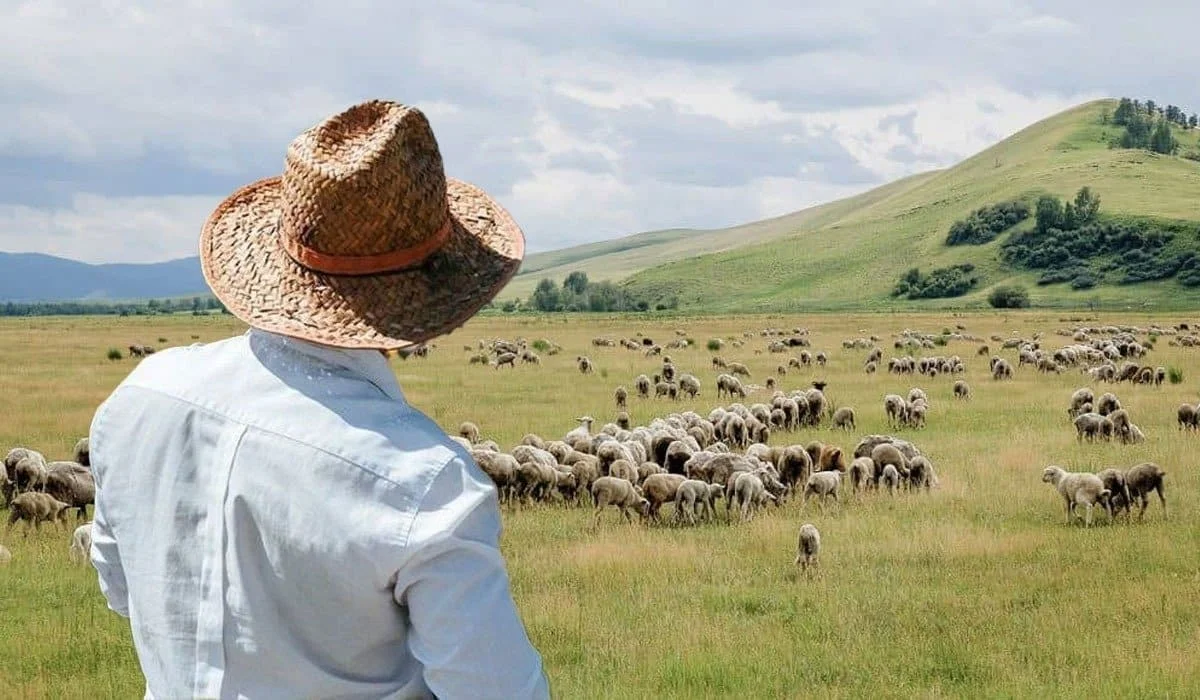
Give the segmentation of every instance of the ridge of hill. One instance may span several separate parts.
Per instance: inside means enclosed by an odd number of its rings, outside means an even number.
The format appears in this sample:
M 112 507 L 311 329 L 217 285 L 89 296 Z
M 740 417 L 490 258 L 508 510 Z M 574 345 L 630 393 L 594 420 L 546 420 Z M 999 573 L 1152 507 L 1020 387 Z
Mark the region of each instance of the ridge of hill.
M 199 258 L 192 257 L 152 264 L 90 264 L 39 253 L 0 253 L 0 302 L 26 302 L 90 300 L 101 301 L 178 297 L 196 295 L 208 296 L 210 292 L 201 272 Z

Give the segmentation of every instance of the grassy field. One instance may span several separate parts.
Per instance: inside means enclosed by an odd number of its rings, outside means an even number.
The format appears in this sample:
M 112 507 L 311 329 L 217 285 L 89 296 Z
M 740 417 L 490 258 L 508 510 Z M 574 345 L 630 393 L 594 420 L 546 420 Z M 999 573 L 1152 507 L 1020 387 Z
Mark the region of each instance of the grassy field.
M 504 545 L 518 605 L 559 697 L 1193 697 L 1200 693 L 1200 556 L 1196 435 L 1179 433 L 1173 422 L 1177 404 L 1197 401 L 1200 349 L 1171 348 L 1162 337 L 1148 362 L 1181 368 L 1185 382 L 1158 388 L 1121 385 L 1115 390 L 1149 439 L 1141 446 L 1077 445 L 1065 411 L 1071 392 L 1084 383 L 1075 371 L 1048 377 L 1020 369 L 1012 382 L 991 382 L 973 343 L 955 342 L 937 352 L 964 356 L 975 397 L 967 403 L 951 399 L 952 378 L 866 376 L 860 369 L 865 352 L 841 350 L 842 339 L 877 333 L 890 357 L 891 335 L 905 328 L 936 332 L 959 323 L 978 336 L 1046 333 L 1045 345 L 1058 348 L 1062 314 L 1042 311 L 1016 314 L 760 316 L 649 321 L 630 318 L 481 319 L 441 342 L 427 360 L 393 361 L 408 398 L 449 430 L 469 418 L 507 449 L 529 431 L 558 437 L 581 412 L 610 420 L 613 388 L 658 364 L 636 352 L 589 347 L 592 336 L 644 333 L 664 342 L 682 328 L 700 347 L 670 353 L 681 370 L 696 373 L 705 387 L 696 402 L 631 401 L 634 422 L 689 408 L 705 414 L 718 404 L 705 340 L 768 327 L 809 326 L 815 349 L 830 352 L 829 367 L 782 377 L 785 390 L 822 378 L 835 405 L 856 407 L 860 424 L 854 434 L 818 429 L 774 436 L 778 444 L 822 440 L 851 448 L 863 434 L 886 432 L 881 396 L 922 386 L 932 399 L 928 429 L 906 433 L 933 460 L 942 485 L 929 495 L 867 495 L 826 513 L 791 502 L 747 524 L 714 523 L 693 528 L 627 526 L 607 512 L 599 530 L 589 530 L 590 510 L 547 505 L 506 511 Z M 91 568 L 68 563 L 69 533 L 49 528 L 27 539 L 0 531 L 15 560 L 0 570 L 0 693 L 6 698 L 139 697 L 143 687 L 124 621 L 105 610 Z M 219 339 L 241 331 L 228 317 L 11 319 L 0 322 L 1 448 L 25 444 L 61 460 L 87 430 L 93 409 L 130 369 L 134 360 L 108 361 L 106 350 L 136 342 L 164 346 Z M 1066 527 L 1059 496 L 1039 478 L 1047 463 L 1089 471 L 1153 460 L 1167 470 L 1168 519 L 1155 502 L 1144 523 Z M 483 338 L 517 336 L 556 340 L 565 351 L 537 366 L 500 371 L 467 365 L 462 346 Z M 824 545 L 821 575 L 798 578 L 792 566 L 797 528 L 807 519 L 821 528 Z M 753 352 L 765 342 L 759 338 L 722 354 L 748 364 L 760 384 L 782 358 Z M 1091 323 L 1172 324 L 1194 318 L 1105 315 Z M 590 354 L 598 373 L 584 378 L 573 369 L 573 357 Z

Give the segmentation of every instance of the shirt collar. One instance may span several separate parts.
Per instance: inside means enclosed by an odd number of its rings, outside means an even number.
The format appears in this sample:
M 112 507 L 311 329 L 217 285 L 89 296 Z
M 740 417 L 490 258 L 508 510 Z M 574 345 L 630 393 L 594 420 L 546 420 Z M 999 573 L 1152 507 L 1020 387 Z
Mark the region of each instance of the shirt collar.
M 345 368 L 361 375 L 390 397 L 400 401 L 405 400 L 397 379 L 387 358 L 380 351 L 372 349 L 346 349 L 323 345 L 255 328 L 251 328 L 247 333 L 252 339 L 263 342 L 273 344 L 336 366 Z

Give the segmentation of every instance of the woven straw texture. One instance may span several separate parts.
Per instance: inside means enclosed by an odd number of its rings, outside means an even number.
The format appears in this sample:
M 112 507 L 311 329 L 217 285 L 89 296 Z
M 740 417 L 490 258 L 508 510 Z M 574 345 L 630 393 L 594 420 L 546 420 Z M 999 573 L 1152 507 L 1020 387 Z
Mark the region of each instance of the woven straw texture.
M 524 236 L 509 214 L 476 186 L 444 177 L 441 156 L 425 118 L 418 110 L 391 103 L 370 102 L 355 107 L 305 132 L 289 147 L 283 175 L 247 185 L 220 203 L 201 232 L 202 269 L 211 289 L 232 313 L 253 327 L 338 347 L 396 349 L 427 341 L 461 326 L 505 286 L 518 269 L 524 253 Z M 428 258 L 424 249 L 401 270 L 369 274 L 328 274 L 303 265 L 294 258 L 296 244 L 323 256 L 392 256 L 434 246 Z

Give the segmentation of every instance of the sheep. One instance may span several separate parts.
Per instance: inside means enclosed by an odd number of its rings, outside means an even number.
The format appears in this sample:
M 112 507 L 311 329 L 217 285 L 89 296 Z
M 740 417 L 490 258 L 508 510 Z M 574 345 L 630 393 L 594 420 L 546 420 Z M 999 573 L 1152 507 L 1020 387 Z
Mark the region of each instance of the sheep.
M 1111 492 L 1105 488 L 1102 480 L 1095 474 L 1083 472 L 1068 472 L 1060 467 L 1052 465 L 1044 468 L 1042 480 L 1054 486 L 1064 498 L 1066 513 L 1066 524 L 1070 526 L 1077 504 L 1086 506 L 1085 527 L 1091 526 L 1093 506 L 1099 504 L 1112 516 L 1110 498 Z
M 827 357 L 826 353 L 822 352 L 818 352 L 815 356 L 815 360 L 818 365 L 824 367 L 827 363 Z
M 750 377 L 750 371 L 743 363 L 732 362 L 727 364 L 730 374 L 735 375 L 739 375 L 747 377 Z
M 908 418 L 907 422 L 910 427 L 917 428 L 925 427 L 927 406 L 923 401 L 910 405 L 908 411 Z
M 877 483 L 882 477 L 884 468 L 888 465 L 895 466 L 898 475 L 907 475 L 909 470 L 908 465 L 909 461 L 900 449 L 895 445 L 888 443 L 882 443 L 873 448 L 870 457 L 875 467 L 875 479 Z
M 776 466 L 780 474 L 780 479 L 789 489 L 793 489 L 798 484 L 805 484 L 812 472 L 813 464 L 811 457 L 803 447 L 798 445 L 793 445 L 783 449 L 776 461 Z
M 1197 407 L 1183 402 L 1177 409 L 1177 418 L 1180 429 L 1187 430 L 1195 430 L 1200 427 L 1200 420 L 1198 420 L 1199 413 Z
M 1102 416 L 1106 416 L 1111 413 L 1122 408 L 1120 400 L 1113 393 L 1105 393 L 1100 397 L 1099 401 L 1096 405 L 1098 413 Z
M 999 380 L 1012 379 L 1013 375 L 1012 367 L 1006 360 L 999 358 L 993 358 L 997 360 L 993 366 L 992 371 L 993 380 Z
M 74 462 L 51 462 L 47 467 L 47 476 L 44 488 L 44 492 L 76 509 L 79 521 L 85 519 L 87 505 L 94 505 L 96 489 L 94 478 L 89 468 Z
M 43 491 L 48 474 L 47 466 L 44 460 L 38 455 L 23 458 L 16 463 L 11 478 L 14 489 L 14 493 L 18 494 L 33 491 Z
M 651 382 L 649 377 L 644 374 L 641 374 L 636 377 L 634 381 L 636 391 L 640 398 L 648 398 L 651 390 Z
M 632 483 L 637 484 L 641 482 L 640 474 L 638 469 L 631 461 L 624 459 L 618 459 L 609 465 L 607 476 L 624 479 Z
M 493 368 L 497 370 L 506 365 L 515 370 L 516 366 L 517 354 L 508 352 L 497 355 L 495 367 Z
M 592 363 L 588 357 L 582 356 L 577 356 L 576 361 L 578 370 L 583 374 L 590 374 L 594 372 Z
M 1157 464 L 1147 462 L 1132 467 L 1125 474 L 1125 480 L 1131 499 L 1139 499 L 1140 505 L 1139 520 L 1143 519 L 1149 503 L 1149 495 L 1152 490 L 1158 494 L 1163 509 L 1164 517 L 1166 514 L 1166 506 L 1163 481 L 1166 474 Z
M 72 536 L 72 542 L 69 551 L 70 559 L 72 563 L 87 563 L 90 559 L 90 552 L 92 540 L 92 524 L 91 522 L 78 526 L 75 530 Z
M 832 419 L 832 427 L 849 430 L 856 430 L 855 417 L 855 413 L 853 407 L 843 407 L 834 412 Z
M 694 376 L 690 374 L 684 374 L 680 376 L 678 384 L 679 390 L 682 394 L 686 394 L 690 398 L 694 399 L 699 393 L 701 389 L 701 385 L 698 379 Z
M 496 486 L 500 499 L 505 501 L 510 500 L 515 494 L 517 483 L 516 476 L 519 465 L 516 459 L 512 456 L 504 453 L 481 450 L 472 450 L 470 454 L 480 468 L 493 482 Z
M 928 398 L 924 390 L 917 388 L 911 388 L 906 401 L 911 404 L 922 401 L 928 404 Z
M 958 379 L 953 386 L 953 393 L 956 399 L 969 399 L 971 395 L 971 389 L 967 382 Z
M 1096 438 L 1102 436 L 1104 417 L 1096 413 L 1083 413 L 1076 417 L 1073 422 L 1077 432 L 1077 440 L 1082 441 L 1086 439 L 1090 442 L 1094 442 Z
M 14 498 L 10 505 L 10 514 L 8 522 L 9 530 L 18 520 L 27 523 L 24 535 L 28 537 L 29 531 L 28 523 L 32 523 L 34 529 L 40 529 L 40 523 L 57 521 L 65 526 L 67 513 L 69 505 L 58 500 L 47 494 L 38 492 L 21 493 Z
M 540 357 L 535 353 L 529 350 L 526 350 L 521 353 L 520 358 L 521 361 L 526 364 L 531 364 L 540 365 Z
M 629 430 L 631 425 L 631 419 L 628 413 L 623 410 L 616 415 L 616 423 L 621 430 Z
M 889 394 L 884 397 L 884 403 L 885 413 L 890 425 L 897 426 L 905 421 L 907 416 L 907 404 L 902 396 L 894 394 Z
M 868 457 L 859 457 L 852 461 L 848 472 L 852 489 L 854 493 L 859 492 L 869 481 L 873 481 L 874 467 L 873 461 Z
M 613 477 L 600 477 L 592 484 L 590 492 L 595 504 L 593 527 L 598 525 L 601 512 L 605 507 L 611 505 L 616 507 L 631 525 L 633 521 L 630 509 L 636 509 L 642 519 L 648 518 L 650 511 L 650 503 L 633 484 L 626 480 Z
M 687 518 L 689 524 L 695 524 L 698 516 L 702 519 L 710 519 L 715 517 L 714 499 L 723 497 L 724 489 L 718 484 L 711 484 L 698 480 L 690 479 L 683 482 L 676 492 L 674 516 L 676 520 Z
M 936 482 L 936 476 L 931 463 L 925 456 L 919 456 L 909 461 L 908 467 L 909 471 L 908 478 L 908 485 L 910 489 L 917 490 L 923 488 L 928 492 Z
M 673 502 L 679 487 L 688 478 L 679 474 L 653 474 L 646 478 L 642 485 L 643 495 L 649 502 L 649 519 L 660 522 L 659 510 L 664 503 Z
M 833 445 L 823 445 L 814 466 L 815 471 L 828 471 L 845 472 L 847 469 L 847 465 L 844 451 L 840 448 Z
M 85 437 L 79 440 L 75 445 L 73 451 L 73 455 L 74 461 L 84 466 L 90 466 L 90 459 L 89 438 Z
M 546 449 L 546 442 L 539 436 L 532 433 L 527 433 L 522 439 L 520 444 L 530 446 L 544 450 Z
M 794 563 L 807 572 L 809 568 L 817 566 L 821 546 L 820 535 L 816 527 L 810 523 L 806 523 L 801 526 L 799 533 L 796 558 Z
M 731 504 L 739 508 L 742 522 L 753 519 L 756 510 L 767 501 L 775 501 L 776 497 L 767 491 L 764 482 L 757 473 L 747 472 L 740 472 L 732 477 L 732 498 L 727 488 L 727 506 Z
M 803 506 L 806 507 L 810 496 L 817 496 L 820 500 L 821 509 L 824 511 L 826 499 L 832 496 L 835 502 L 840 502 L 839 495 L 841 480 L 841 472 L 830 471 L 828 472 L 816 472 L 811 475 L 806 483 L 803 495 Z
M 1097 473 L 1105 488 L 1111 492 L 1110 503 L 1114 517 L 1123 507 L 1128 517 L 1131 511 L 1132 499 L 1126 481 L 1124 472 L 1114 468 L 1107 468 Z
M 877 363 L 872 361 L 873 362 L 867 362 L 864 366 L 864 370 L 866 374 L 870 375 L 876 373 L 877 369 Z
M 888 491 L 889 495 L 894 495 L 896 488 L 900 481 L 900 475 L 895 466 L 891 464 L 888 464 L 883 467 L 881 474 L 881 483 Z
M 465 439 L 473 445 L 479 442 L 480 438 L 480 430 L 475 423 L 468 421 L 463 421 L 459 427 L 459 435 Z
M 1085 404 L 1095 404 L 1095 398 L 1091 389 L 1085 387 L 1076 390 L 1072 395 L 1069 408 L 1068 413 L 1071 418 L 1075 418 L 1084 412 L 1082 409 Z

